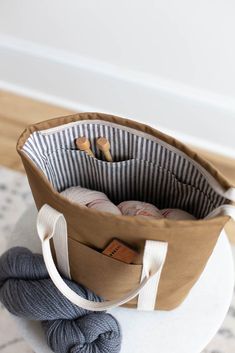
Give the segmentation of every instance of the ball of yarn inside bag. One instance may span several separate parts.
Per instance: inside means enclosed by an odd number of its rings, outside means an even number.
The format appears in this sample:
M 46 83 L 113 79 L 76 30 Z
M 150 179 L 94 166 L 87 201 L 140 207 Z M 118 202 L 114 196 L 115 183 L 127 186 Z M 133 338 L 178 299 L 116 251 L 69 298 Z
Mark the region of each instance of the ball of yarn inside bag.
M 183 210 L 179 209 L 175 209 L 165 208 L 167 209 L 162 209 L 161 212 L 164 217 L 168 219 L 177 220 L 195 220 L 196 218 L 194 216 L 187 212 Z
M 125 201 L 119 204 L 118 207 L 122 213 L 123 215 L 134 216 L 148 217 L 150 218 L 159 219 L 163 218 L 163 217 L 159 209 L 155 206 L 149 203 L 137 201 L 132 200 L 134 201 Z
M 31 320 L 37 320 L 42 321 L 42 326 L 44 330 L 48 344 L 53 351 L 57 353 L 116 353 L 120 352 L 121 342 L 121 334 L 120 327 L 116 319 L 110 314 L 103 312 L 94 312 L 83 309 L 71 303 L 67 298 L 62 295 L 50 279 L 42 257 L 41 255 L 31 253 L 28 249 L 20 247 L 15 247 L 4 253 L 0 258 L 0 300 L 9 312 L 15 315 Z M 101 301 L 101 298 L 96 295 L 88 289 L 69 280 L 65 279 L 66 284 L 74 291 L 85 299 L 96 301 Z
M 120 215 L 121 213 L 118 207 L 112 203 L 104 193 L 98 191 L 92 190 L 78 186 L 74 186 L 76 187 L 71 187 L 61 192 L 61 196 L 62 195 L 67 198 L 71 201 L 78 204 L 101 211 L 110 213 Z

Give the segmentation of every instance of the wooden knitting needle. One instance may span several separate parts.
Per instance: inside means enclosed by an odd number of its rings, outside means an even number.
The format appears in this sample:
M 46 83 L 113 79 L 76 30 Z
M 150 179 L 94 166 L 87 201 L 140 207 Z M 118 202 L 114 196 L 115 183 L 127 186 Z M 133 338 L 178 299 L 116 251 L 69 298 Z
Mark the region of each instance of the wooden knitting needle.
M 75 140 L 76 145 L 79 150 L 84 151 L 89 155 L 93 157 L 94 157 L 94 155 L 91 149 L 90 148 L 90 144 L 89 140 L 85 137 L 80 137 Z
M 101 137 L 96 140 L 97 146 L 103 153 L 105 157 L 105 158 L 108 162 L 112 162 L 113 161 L 110 151 L 110 144 L 109 142 L 106 138 L 102 137 Z

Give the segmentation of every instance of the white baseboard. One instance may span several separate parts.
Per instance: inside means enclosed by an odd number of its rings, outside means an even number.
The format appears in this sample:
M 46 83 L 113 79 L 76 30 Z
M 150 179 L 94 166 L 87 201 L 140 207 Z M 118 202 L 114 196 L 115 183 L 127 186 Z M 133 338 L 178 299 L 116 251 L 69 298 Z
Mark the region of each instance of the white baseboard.
M 182 140 L 187 143 L 224 155 L 235 158 L 235 99 L 190 87 L 177 82 L 173 82 L 146 74 L 135 72 L 94 60 L 4 35 L 0 35 L 0 89 L 7 90 L 36 99 L 68 108 L 77 111 L 101 111 L 131 118 L 151 125 Z

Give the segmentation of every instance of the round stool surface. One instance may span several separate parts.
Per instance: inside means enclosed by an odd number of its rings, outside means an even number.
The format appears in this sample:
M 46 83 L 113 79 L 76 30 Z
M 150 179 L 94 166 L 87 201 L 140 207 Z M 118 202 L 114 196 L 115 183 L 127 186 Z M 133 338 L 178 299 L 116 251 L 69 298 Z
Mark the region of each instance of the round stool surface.
M 134 309 L 116 308 L 111 311 L 114 316 L 118 319 L 122 327 L 123 339 L 121 353 L 141 353 L 145 352 L 152 353 L 200 353 L 214 336 L 221 325 L 229 307 L 232 296 L 234 280 L 233 260 L 230 246 L 224 231 L 222 231 L 215 248 L 208 262 L 204 271 L 184 302 L 176 310 L 168 311 L 140 312 Z M 36 209 L 33 205 L 24 214 L 16 225 L 8 244 L 8 248 L 15 246 L 24 246 L 35 252 L 41 252 L 40 242 L 36 232 L 36 217 L 37 213 Z M 17 322 L 22 335 L 31 346 L 35 353 L 52 353 L 46 343 L 40 323 L 26 320 L 14 317 Z

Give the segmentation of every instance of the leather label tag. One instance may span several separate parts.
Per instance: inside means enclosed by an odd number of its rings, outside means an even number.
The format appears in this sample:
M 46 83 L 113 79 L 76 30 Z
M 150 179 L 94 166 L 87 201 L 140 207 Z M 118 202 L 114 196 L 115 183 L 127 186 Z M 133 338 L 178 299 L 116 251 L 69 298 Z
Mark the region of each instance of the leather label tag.
M 115 259 L 123 262 L 128 264 L 132 263 L 134 259 L 134 258 L 139 254 L 130 247 L 117 239 L 113 239 L 109 244 L 103 251 L 102 254 L 109 256 Z

